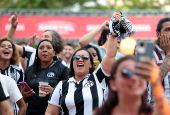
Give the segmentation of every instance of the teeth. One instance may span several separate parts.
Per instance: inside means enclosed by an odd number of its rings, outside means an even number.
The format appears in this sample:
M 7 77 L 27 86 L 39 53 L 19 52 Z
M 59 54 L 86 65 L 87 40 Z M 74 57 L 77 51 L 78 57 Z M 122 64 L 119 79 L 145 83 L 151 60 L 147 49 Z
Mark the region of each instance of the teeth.
M 84 64 L 79 64 L 77 65 L 82 66 Z
M 132 89 L 133 88 L 139 87 L 139 85 L 131 85 Z

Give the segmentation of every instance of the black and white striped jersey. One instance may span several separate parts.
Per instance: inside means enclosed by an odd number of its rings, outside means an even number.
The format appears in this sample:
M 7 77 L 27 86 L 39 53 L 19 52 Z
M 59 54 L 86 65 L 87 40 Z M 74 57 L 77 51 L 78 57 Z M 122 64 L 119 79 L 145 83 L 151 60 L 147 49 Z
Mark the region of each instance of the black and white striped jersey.
M 106 77 L 110 77 L 104 71 L 101 66 L 101 64 L 100 64 L 97 69 L 92 73 L 94 74 L 88 74 L 82 81 L 76 82 L 74 78 L 74 77 L 69 78 L 68 80 L 62 81 L 57 85 L 53 91 L 49 100 L 49 103 L 56 106 L 61 107 L 62 111 L 62 115 L 91 115 L 93 111 L 96 107 L 100 107 L 103 104 L 104 100 L 104 93 L 107 85 L 105 84 L 107 83 L 105 79 Z
M 5 86 L 4 80 L 3 77 L 0 76 L 0 102 L 5 100 L 8 99 L 9 99 L 9 95 Z
M 31 66 L 34 62 L 36 53 L 36 49 L 32 47 L 28 46 L 24 46 L 23 49 L 23 59 L 24 57 L 27 61 L 27 67 Z
M 34 62 L 36 53 L 36 49 L 32 47 L 28 46 L 24 46 L 23 49 L 23 59 L 24 57 L 27 61 L 27 67 L 30 67 Z M 66 62 L 61 59 L 62 60 L 59 59 L 63 65 L 67 66 L 66 63 Z M 57 57 L 58 59 L 58 56 Z
M 9 65 L 5 70 L 1 70 L 0 68 L 0 73 L 4 75 L 9 76 L 14 79 L 17 85 L 19 85 L 19 81 L 20 82 L 24 81 L 24 74 L 21 68 L 17 66 L 13 65 Z

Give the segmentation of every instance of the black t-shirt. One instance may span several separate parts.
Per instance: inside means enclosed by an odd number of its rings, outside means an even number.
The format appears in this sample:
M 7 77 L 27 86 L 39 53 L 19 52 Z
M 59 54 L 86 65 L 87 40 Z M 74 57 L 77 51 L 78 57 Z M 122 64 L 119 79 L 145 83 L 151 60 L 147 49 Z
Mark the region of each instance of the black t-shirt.
M 44 115 L 48 104 L 48 102 L 50 95 L 46 95 L 45 97 L 40 97 L 39 94 L 39 81 L 41 81 L 48 82 L 50 86 L 54 88 L 59 82 L 59 81 L 68 79 L 67 72 L 68 74 L 68 68 L 62 64 L 57 62 L 53 62 L 48 68 L 39 68 L 39 69 L 36 76 L 32 79 L 30 81 L 28 84 L 30 87 L 36 93 L 33 96 L 28 98 L 28 102 L 27 115 Z M 25 79 L 27 82 L 28 71 L 29 73 L 32 66 L 26 71 Z

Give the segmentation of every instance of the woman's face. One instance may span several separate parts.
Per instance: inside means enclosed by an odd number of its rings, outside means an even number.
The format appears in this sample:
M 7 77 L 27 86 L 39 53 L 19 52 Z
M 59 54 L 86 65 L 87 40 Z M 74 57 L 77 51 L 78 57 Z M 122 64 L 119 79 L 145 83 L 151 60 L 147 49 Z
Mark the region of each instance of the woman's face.
M 93 61 L 98 61 L 98 56 L 96 50 L 93 48 L 88 48 L 87 50 L 89 51 L 93 58 Z
M 44 41 L 39 45 L 38 50 L 38 57 L 39 57 L 41 62 L 43 62 L 47 63 L 52 61 L 53 57 L 55 54 L 55 52 L 50 42 L 46 41 Z
M 0 59 L 10 60 L 12 56 L 13 52 L 12 44 L 8 41 L 3 41 L 0 46 Z
M 91 61 L 90 63 L 90 56 L 89 56 L 88 52 L 85 51 L 85 50 L 81 50 L 79 51 L 74 55 L 78 56 L 76 55 L 80 56 L 80 59 L 74 59 L 73 57 L 73 66 L 75 74 L 75 75 L 80 76 L 84 76 L 88 74 L 89 74 L 89 68 L 93 67 L 92 66 Z M 88 59 L 86 58 L 87 59 L 82 59 L 82 55 L 83 57 L 87 57 L 88 55 L 89 58 Z
M 116 73 L 116 77 L 114 81 L 112 79 L 111 82 L 112 82 L 110 86 L 112 90 L 116 91 L 118 94 L 118 96 L 129 96 L 133 97 L 142 96 L 144 93 L 146 89 L 146 85 L 145 80 L 138 76 L 134 74 L 135 71 L 135 62 L 132 60 L 127 60 L 123 62 L 119 65 L 119 66 Z M 132 77 L 127 78 L 123 77 L 126 75 L 122 73 L 122 70 L 126 70 L 124 69 L 129 70 L 133 73 L 131 76 Z

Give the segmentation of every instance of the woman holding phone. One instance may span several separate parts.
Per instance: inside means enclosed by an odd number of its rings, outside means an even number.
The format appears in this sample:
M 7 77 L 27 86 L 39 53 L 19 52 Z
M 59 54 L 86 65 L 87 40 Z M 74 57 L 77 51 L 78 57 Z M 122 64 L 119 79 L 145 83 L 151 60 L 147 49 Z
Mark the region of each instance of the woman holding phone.
M 104 105 L 100 108 L 96 110 L 95 111 L 93 115 L 122 115 L 126 114 L 131 115 L 158 115 L 158 111 L 160 115 L 166 115 L 170 114 L 169 105 L 167 99 L 164 95 L 164 90 L 161 84 L 161 80 L 159 78 L 159 67 L 155 66 L 154 62 L 147 59 L 143 59 L 140 63 L 135 64 L 135 58 L 132 56 L 128 55 L 120 59 L 113 65 L 110 80 L 110 88 L 108 98 Z M 147 103 L 147 95 L 146 84 L 146 80 L 150 80 L 153 88 L 156 102 L 156 108 L 153 112 L 153 109 Z M 135 69 L 136 66 L 136 71 Z
M 58 61 L 57 58 L 54 58 L 55 54 L 55 48 L 52 42 L 46 39 L 41 41 L 40 42 L 37 46 L 35 60 L 32 66 L 27 69 L 25 75 L 25 80 L 31 89 L 33 89 L 33 91 L 24 92 L 24 97 L 28 103 L 28 106 L 26 114 L 29 115 L 44 115 L 48 102 L 50 95 L 52 92 L 53 88 L 57 85 L 59 81 L 68 79 L 67 78 L 67 74 L 68 68 Z M 39 92 L 40 90 L 44 92 L 44 95 L 39 95 Z M 43 85 L 39 85 L 42 81 Z

